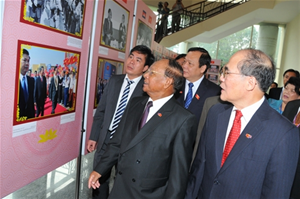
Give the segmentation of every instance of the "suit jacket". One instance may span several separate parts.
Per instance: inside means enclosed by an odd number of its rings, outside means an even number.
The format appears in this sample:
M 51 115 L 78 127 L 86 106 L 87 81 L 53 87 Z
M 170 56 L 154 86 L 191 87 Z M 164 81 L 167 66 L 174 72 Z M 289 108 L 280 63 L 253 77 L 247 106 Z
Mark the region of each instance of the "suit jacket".
M 47 88 L 46 79 L 43 75 L 43 81 L 41 81 L 41 77 L 39 76 L 38 76 L 35 82 L 34 93 L 34 102 L 38 104 L 42 104 L 45 103 L 45 100 L 47 96 Z
M 49 94 L 51 97 L 52 103 L 56 103 L 57 101 L 57 91 L 59 86 L 58 84 L 56 89 L 54 78 L 55 80 L 55 76 L 54 75 L 51 79 L 49 89 Z M 57 77 L 59 82 L 59 78 L 57 75 L 56 77 L 56 79 Z
M 298 112 L 298 110 L 300 106 L 300 100 L 296 100 L 288 102 L 283 113 L 281 114 L 290 120 L 292 123 L 295 117 Z M 296 173 L 293 184 L 291 192 L 291 198 L 298 199 L 300 198 L 300 188 L 299 190 L 300 184 L 300 155 L 299 158 Z M 298 128 L 300 132 L 300 125 Z
M 98 163 L 104 151 L 101 152 L 101 149 L 105 141 L 106 136 L 115 112 L 116 106 L 118 102 L 118 99 L 125 75 L 115 75 L 110 78 L 108 84 L 106 85 L 97 108 L 94 116 L 93 121 L 90 137 L 89 139 L 97 142 L 97 149 L 94 160 L 94 166 Z M 135 88 L 127 104 L 128 104 L 130 100 L 134 97 L 139 96 L 146 95 L 143 90 L 143 85 L 144 81 L 143 77 L 138 83 Z
M 109 21 L 108 18 L 105 18 L 104 22 L 103 33 L 104 33 L 103 37 L 103 41 L 104 41 L 106 45 L 110 45 L 110 42 L 112 38 L 113 32 L 113 26 L 112 21 Z M 107 36 L 109 33 L 111 36 L 109 39 Z M 112 25 L 109 25 L 110 24 Z
M 101 174 L 105 174 L 111 167 L 117 163 L 118 169 L 114 185 L 109 197 L 111 199 L 135 198 L 152 199 L 180 199 L 184 197 L 188 174 L 188 171 L 192 155 L 192 145 L 194 141 L 196 133 L 195 116 L 185 109 L 173 98 L 166 102 L 150 120 L 138 132 L 138 128 L 148 97 L 137 97 L 132 99 L 130 103 L 126 109 L 115 136 L 110 140 L 108 147 L 100 162 L 94 170 Z
M 26 104 L 25 99 L 22 87 L 21 82 L 19 82 L 19 99 L 18 103 L 19 107 L 19 117 L 27 117 L 27 119 L 36 117 L 35 116 L 34 101 L 34 88 L 35 82 L 34 78 L 27 76 L 26 75 L 27 80 L 28 92 L 28 100 Z
M 274 88 L 270 89 L 269 93 L 268 98 L 276 99 L 279 100 L 280 98 L 281 93 L 282 91 L 282 87 L 277 87 L 279 88 Z
M 220 96 L 214 96 L 206 99 L 204 104 L 203 108 L 199 122 L 197 131 L 197 135 L 196 137 L 192 160 L 194 160 L 194 159 L 196 155 L 200 139 L 202 130 L 204 126 L 207 116 L 208 113 L 210 108 L 214 105 L 220 103 L 231 105 L 231 103 L 222 101 L 220 98 Z
M 197 122 L 199 121 L 203 107 L 205 100 L 209 97 L 220 95 L 221 88 L 219 86 L 205 78 L 202 81 L 193 97 L 193 98 L 188 108 L 189 112 L 190 111 L 196 116 Z M 179 96 L 177 95 L 176 97 L 179 103 L 183 105 L 184 107 L 185 101 L 184 102 L 185 95 L 184 97 L 185 91 L 185 82 L 182 89 L 183 90 L 179 92 Z
M 207 198 L 216 199 L 220 198 L 224 199 L 241 198 L 245 199 L 260 198 L 266 198 L 270 199 L 279 198 L 289 198 L 290 193 L 296 169 L 299 152 L 299 133 L 297 128 L 268 105 L 266 99 L 253 116 L 242 132 L 222 167 L 220 167 L 221 163 L 225 137 L 230 116 L 233 107 L 222 104 L 217 104 L 210 109 L 202 134 L 198 151 L 193 163 L 186 195 L 186 199 L 209 199 Z

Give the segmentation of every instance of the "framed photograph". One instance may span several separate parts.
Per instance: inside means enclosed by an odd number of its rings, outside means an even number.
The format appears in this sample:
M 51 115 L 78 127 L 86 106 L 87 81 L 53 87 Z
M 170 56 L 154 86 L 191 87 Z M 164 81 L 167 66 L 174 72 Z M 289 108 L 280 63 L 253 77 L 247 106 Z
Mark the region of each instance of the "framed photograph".
M 97 74 L 96 81 L 94 107 L 95 108 L 97 107 L 103 93 L 103 91 L 109 80 L 112 75 L 118 74 L 122 74 L 123 72 L 124 63 L 118 61 L 101 58 L 98 58 Z
M 209 81 L 216 83 L 214 84 L 218 84 L 218 75 L 216 74 L 207 74 L 207 76 L 206 76 L 208 80 L 211 80 Z
M 26 23 L 54 31 L 73 36 L 80 38 L 82 38 L 83 26 L 85 6 L 85 0 L 22 0 L 21 13 L 20 17 L 20 21 Z
M 115 49 L 119 51 L 125 52 L 128 32 L 129 11 L 116 2 L 112 0 L 106 0 L 105 2 L 105 6 L 103 12 L 103 20 L 101 33 L 100 44 L 101 45 Z
M 153 29 L 144 23 L 140 20 L 138 22 L 138 28 L 137 32 L 136 45 L 144 45 L 150 48 L 151 49 L 152 40 L 153 30 Z
M 68 113 L 75 111 L 76 103 L 76 94 L 79 70 L 80 56 L 80 52 L 71 51 L 54 47 L 28 42 L 19 40 L 16 65 L 16 69 L 14 109 L 14 125 L 40 119 Z
M 218 74 L 219 72 L 219 66 L 217 65 L 211 65 L 211 66 L 208 70 L 209 73 L 214 73 Z

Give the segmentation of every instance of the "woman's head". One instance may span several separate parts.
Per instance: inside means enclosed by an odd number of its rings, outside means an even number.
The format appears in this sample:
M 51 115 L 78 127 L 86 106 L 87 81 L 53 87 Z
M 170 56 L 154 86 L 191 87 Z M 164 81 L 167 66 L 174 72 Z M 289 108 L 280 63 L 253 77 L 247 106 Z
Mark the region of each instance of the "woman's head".
M 283 102 L 287 103 L 288 102 L 294 100 L 299 99 L 300 95 L 300 78 L 294 77 L 290 77 L 290 78 L 286 83 L 282 94 L 282 98 Z

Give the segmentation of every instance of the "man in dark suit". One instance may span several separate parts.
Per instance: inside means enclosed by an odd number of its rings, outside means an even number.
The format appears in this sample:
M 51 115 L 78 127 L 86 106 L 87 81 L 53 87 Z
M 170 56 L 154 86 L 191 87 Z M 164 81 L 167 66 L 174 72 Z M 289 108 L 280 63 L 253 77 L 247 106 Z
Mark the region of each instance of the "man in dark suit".
M 142 89 L 144 81 L 142 75 L 154 61 L 154 57 L 151 51 L 148 47 L 140 45 L 135 47 L 131 50 L 130 54 L 126 61 L 125 66 L 125 75 L 115 75 L 111 77 L 103 92 L 94 117 L 92 128 L 89 140 L 87 144 L 87 150 L 90 152 L 94 151 L 97 144 L 97 150 L 94 157 L 94 168 L 99 162 L 106 149 L 108 143 L 110 139 L 110 136 L 115 129 L 114 121 L 118 121 L 114 119 L 116 118 L 121 119 L 122 115 L 121 113 L 120 118 L 116 117 L 119 115 L 118 111 L 119 104 L 122 104 L 121 99 L 128 83 L 128 81 L 134 81 L 130 86 L 130 92 L 128 93 L 127 102 L 132 98 L 138 96 L 142 96 L 144 93 Z M 110 174 L 109 174 L 101 179 L 102 185 L 99 190 L 93 191 L 93 198 L 108 198 L 108 181 Z M 124 109 L 128 103 L 124 103 Z
M 184 64 L 182 66 L 186 80 L 181 91 L 177 93 L 177 97 L 180 104 L 181 104 L 194 114 L 197 118 L 197 122 L 199 121 L 205 100 L 209 97 L 219 95 L 221 90 L 219 86 L 205 78 L 205 74 L 207 70 L 210 66 L 211 58 L 208 52 L 203 48 L 194 47 L 189 49 L 187 55 L 186 55 Z M 187 100 L 191 91 L 192 101 Z M 186 102 L 189 101 L 190 103 Z
M 39 76 L 37 78 L 35 82 L 34 95 L 34 101 L 36 108 L 36 117 L 39 117 L 39 115 L 43 116 L 44 114 L 44 107 L 47 96 L 47 90 L 46 79 L 44 75 L 44 69 L 42 66 L 38 71 Z
M 276 99 L 278 100 L 282 98 L 282 92 L 284 88 L 284 87 L 276 87 L 278 88 L 274 88 L 270 89 L 269 93 L 268 98 Z M 288 81 L 290 77 L 298 77 L 299 79 L 299 72 L 297 70 L 291 69 L 289 69 L 285 71 L 283 75 L 283 86 L 285 86 L 286 82 Z
M 220 77 L 221 85 L 221 100 L 231 102 L 233 106 L 218 104 L 212 107 L 209 111 L 204 128 L 201 135 L 199 147 L 191 169 L 186 195 L 186 199 L 210 199 L 220 198 L 224 199 L 241 198 L 249 199 L 256 198 L 289 198 L 290 193 L 296 169 L 299 153 L 299 134 L 298 129 L 269 106 L 264 97 L 264 93 L 268 88 L 274 79 L 275 75 L 275 67 L 272 61 L 266 54 L 261 51 L 252 49 L 240 50 L 231 57 L 227 65 L 224 66 Z
M 110 46 L 111 45 L 110 43 L 112 39 L 113 31 L 113 25 L 111 20 L 112 18 L 112 12 L 110 8 L 108 10 L 108 16 L 109 17 L 105 18 L 103 28 L 103 40 L 105 44 Z
M 54 114 L 55 113 L 56 105 L 57 107 L 58 91 L 59 83 L 58 72 L 57 66 L 54 67 L 53 77 L 51 79 L 49 88 L 49 92 L 51 97 L 52 105 L 52 109 L 51 114 Z
M 183 81 L 182 73 L 182 69 L 176 61 L 163 59 L 154 63 L 144 75 L 145 81 L 143 89 L 149 96 L 133 98 L 126 109 L 116 134 L 109 142 L 107 149 L 100 162 L 91 174 L 89 179 L 88 186 L 95 188 L 100 186 L 98 179 L 107 173 L 113 165 L 117 164 L 117 173 L 114 185 L 110 194 L 109 198 L 123 198 L 160 199 L 164 198 L 173 199 L 179 199 L 184 197 L 187 182 L 188 172 L 192 154 L 193 144 L 196 133 L 195 116 L 181 106 L 173 97 L 173 93 L 180 88 Z
M 300 114 L 300 99 L 299 99 L 297 100 L 296 100 L 288 102 L 283 113 L 281 114 L 287 118 L 297 126 L 300 132 L 300 121 L 297 121 L 297 115 Z M 300 156 L 299 158 L 297 168 L 293 184 L 290 197 L 292 199 L 299 199 L 300 197 L 300 188 L 299 190 L 300 184 Z M 298 117 L 299 119 L 299 116 Z
M 17 120 L 29 119 L 35 117 L 34 102 L 34 86 L 35 82 L 34 78 L 27 76 L 26 74 L 29 69 L 29 64 L 30 58 L 28 50 L 24 49 L 22 51 L 21 65 L 20 72 L 19 80 L 20 78 L 19 89 L 18 109 Z

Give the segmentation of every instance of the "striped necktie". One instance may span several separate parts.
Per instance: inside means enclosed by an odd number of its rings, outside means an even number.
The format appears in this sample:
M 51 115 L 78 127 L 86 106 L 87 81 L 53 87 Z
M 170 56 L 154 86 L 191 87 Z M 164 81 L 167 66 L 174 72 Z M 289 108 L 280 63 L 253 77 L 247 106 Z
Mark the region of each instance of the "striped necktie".
M 120 101 L 118 106 L 117 109 L 116 113 L 113 120 L 112 127 L 110 134 L 110 138 L 111 140 L 119 124 L 125 109 L 127 104 L 128 96 L 128 95 L 130 91 L 130 86 L 133 82 L 126 78 L 127 82 L 127 85 L 124 90 Z
M 189 90 L 186 97 L 185 103 L 185 107 L 187 110 L 191 102 L 193 97 L 193 93 L 192 88 L 194 86 L 193 83 L 189 83 L 188 86 L 189 84 Z

